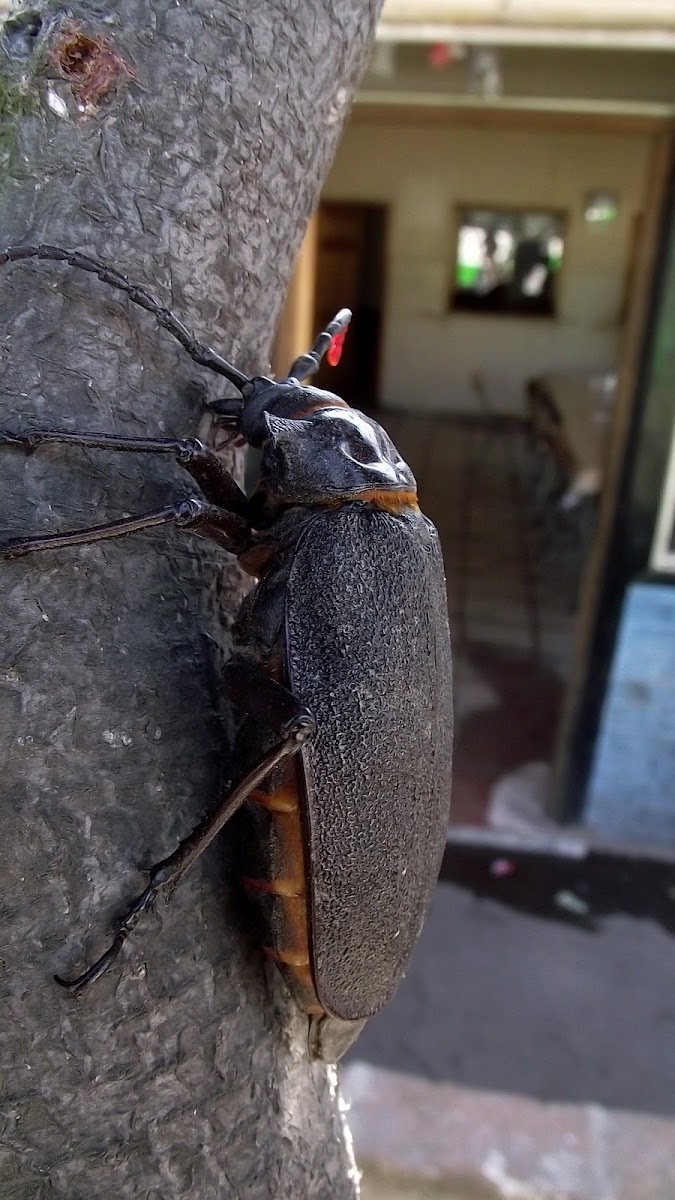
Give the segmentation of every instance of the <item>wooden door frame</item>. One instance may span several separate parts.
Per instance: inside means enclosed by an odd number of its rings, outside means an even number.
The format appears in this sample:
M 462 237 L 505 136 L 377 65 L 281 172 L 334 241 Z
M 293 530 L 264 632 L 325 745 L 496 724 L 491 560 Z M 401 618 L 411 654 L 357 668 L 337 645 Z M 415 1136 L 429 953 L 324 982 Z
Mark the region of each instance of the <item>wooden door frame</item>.
M 277 378 L 283 377 L 294 360 L 310 348 L 317 332 L 314 327 L 318 235 L 318 215 L 315 211 L 309 221 L 298 254 L 277 326 L 271 356 L 272 370 Z
M 319 241 L 319 210 L 317 209 L 310 219 L 301 245 L 279 319 L 271 353 L 271 367 L 276 377 L 282 377 L 291 362 L 311 345 L 318 330 L 316 326 L 316 296 Z M 377 200 L 369 201 L 333 199 L 326 196 L 320 203 L 378 209 L 383 213 L 383 230 L 382 243 L 383 255 L 381 325 L 375 370 L 378 395 L 382 369 L 387 308 L 387 276 L 390 227 L 390 203 Z M 378 401 L 376 396 L 372 403 L 375 407 Z
M 612 569 L 613 552 L 623 532 L 620 516 L 622 500 L 627 494 L 643 404 L 647 353 L 659 288 L 664 256 L 659 254 L 668 222 L 667 208 L 673 168 L 674 140 L 670 129 L 655 137 L 640 243 L 627 317 L 622 338 L 622 357 L 603 490 L 593 539 L 580 587 L 579 603 L 570 665 L 557 737 L 549 811 L 557 820 L 576 820 L 581 817 L 591 766 L 626 581 L 615 579 Z
M 379 309 L 381 317 L 378 343 L 374 355 L 374 395 L 369 399 L 367 407 L 377 408 L 380 401 L 380 384 L 383 374 L 384 345 L 387 322 L 389 247 L 391 224 L 391 201 L 369 198 L 334 197 L 327 195 L 321 197 L 317 218 L 323 207 L 333 207 L 340 209 L 375 210 L 382 214 L 382 232 L 381 245 L 382 255 L 381 304 Z M 318 284 L 318 263 L 320 244 L 317 229 L 317 256 L 316 279 Z M 316 316 L 314 324 L 319 324 Z

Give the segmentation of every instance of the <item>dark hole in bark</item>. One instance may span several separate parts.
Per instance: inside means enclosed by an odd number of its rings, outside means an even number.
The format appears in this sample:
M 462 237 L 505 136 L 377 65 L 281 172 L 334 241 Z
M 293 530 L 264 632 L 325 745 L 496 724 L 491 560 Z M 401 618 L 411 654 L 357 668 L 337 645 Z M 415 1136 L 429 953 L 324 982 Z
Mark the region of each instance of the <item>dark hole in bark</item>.
M 62 43 L 57 52 L 58 62 L 64 74 L 68 77 L 89 75 L 91 71 L 93 62 L 103 49 L 95 40 L 85 35 L 79 34 Z
M 73 93 L 82 104 L 97 104 L 108 94 L 124 76 L 132 77 L 134 73 L 111 44 L 103 38 L 96 38 L 71 25 L 56 42 L 52 51 L 52 58 L 63 76 L 72 81 Z

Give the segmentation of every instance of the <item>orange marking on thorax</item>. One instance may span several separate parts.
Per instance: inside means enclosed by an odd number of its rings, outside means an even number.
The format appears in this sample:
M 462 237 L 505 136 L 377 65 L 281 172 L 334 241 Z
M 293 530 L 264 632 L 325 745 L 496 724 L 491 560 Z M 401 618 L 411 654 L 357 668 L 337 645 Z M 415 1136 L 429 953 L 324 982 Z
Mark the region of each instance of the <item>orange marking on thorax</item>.
M 322 507 L 337 509 L 348 503 L 358 501 L 371 504 L 377 508 L 395 515 L 407 509 L 416 512 L 420 512 L 417 493 L 415 490 L 401 489 L 392 490 L 384 489 L 371 489 L 349 495 L 328 498 L 320 502 Z
M 376 507 L 393 514 L 398 513 L 407 508 L 419 511 L 417 492 L 413 489 L 382 490 L 374 489 L 373 490 L 357 493 L 351 499 L 371 503 Z

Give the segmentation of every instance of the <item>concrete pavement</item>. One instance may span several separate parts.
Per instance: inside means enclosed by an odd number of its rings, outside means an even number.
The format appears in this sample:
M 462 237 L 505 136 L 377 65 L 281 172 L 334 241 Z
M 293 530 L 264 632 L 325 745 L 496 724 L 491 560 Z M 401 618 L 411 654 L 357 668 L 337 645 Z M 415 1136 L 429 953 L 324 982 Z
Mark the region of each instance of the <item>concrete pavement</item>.
M 392 1004 L 371 1020 L 340 1070 L 343 1090 L 352 1107 L 349 1119 L 359 1164 L 368 1168 L 363 1200 L 497 1200 L 675 1200 L 675 876 L 672 865 L 627 860 L 613 871 L 598 863 L 539 859 L 536 865 L 513 856 L 514 874 L 490 873 L 496 851 L 471 860 L 453 847 L 455 883 L 441 883 L 406 978 Z

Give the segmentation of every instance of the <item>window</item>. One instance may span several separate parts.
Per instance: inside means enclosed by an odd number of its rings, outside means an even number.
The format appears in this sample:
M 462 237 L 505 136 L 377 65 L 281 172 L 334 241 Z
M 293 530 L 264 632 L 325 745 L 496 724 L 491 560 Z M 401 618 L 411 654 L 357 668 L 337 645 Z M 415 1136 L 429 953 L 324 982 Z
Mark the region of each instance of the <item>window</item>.
M 564 220 L 561 214 L 532 210 L 497 210 L 474 207 L 459 209 L 455 275 L 450 307 L 458 311 L 553 316 L 556 311 L 556 285 L 564 250 Z

